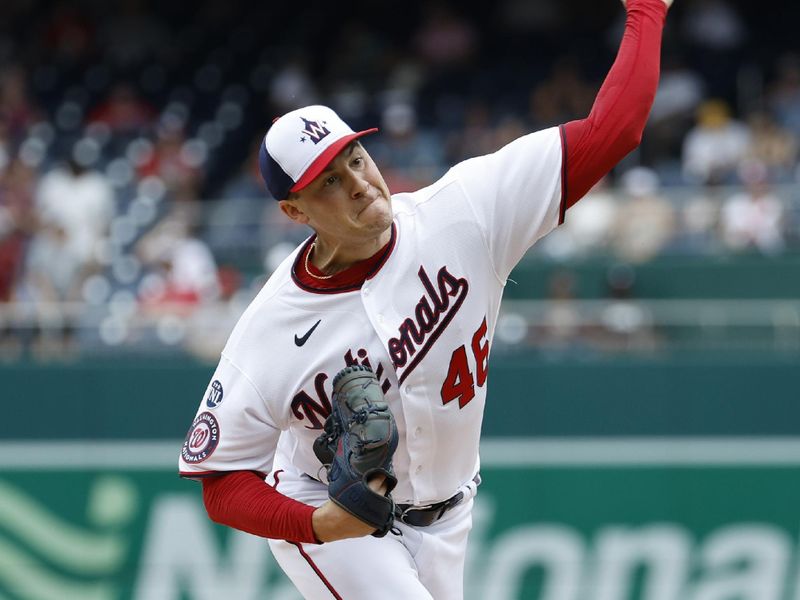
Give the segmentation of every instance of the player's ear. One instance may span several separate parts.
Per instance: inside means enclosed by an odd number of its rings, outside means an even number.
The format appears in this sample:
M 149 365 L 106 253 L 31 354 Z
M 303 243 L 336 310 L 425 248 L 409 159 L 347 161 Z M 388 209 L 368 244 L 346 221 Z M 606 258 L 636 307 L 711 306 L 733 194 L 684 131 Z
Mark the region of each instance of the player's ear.
M 279 200 L 279 206 L 282 212 L 290 219 L 295 222 L 302 224 L 308 224 L 308 217 L 296 204 L 296 203 L 290 200 Z

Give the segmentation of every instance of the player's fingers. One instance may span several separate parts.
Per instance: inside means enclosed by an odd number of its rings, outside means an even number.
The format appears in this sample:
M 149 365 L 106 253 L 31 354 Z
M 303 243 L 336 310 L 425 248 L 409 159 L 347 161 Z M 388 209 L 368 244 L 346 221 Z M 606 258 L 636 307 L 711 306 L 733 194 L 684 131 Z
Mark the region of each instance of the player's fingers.
M 386 483 L 386 478 L 382 475 L 374 475 L 367 483 L 368 486 L 372 491 L 383 494 L 386 494 L 388 487 Z

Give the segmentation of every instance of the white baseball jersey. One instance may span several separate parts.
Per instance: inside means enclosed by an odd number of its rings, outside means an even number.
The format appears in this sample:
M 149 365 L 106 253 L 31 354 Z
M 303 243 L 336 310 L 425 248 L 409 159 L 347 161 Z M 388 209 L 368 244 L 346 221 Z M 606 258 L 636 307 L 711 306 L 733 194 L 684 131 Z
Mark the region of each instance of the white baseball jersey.
M 413 193 L 393 195 L 393 233 L 382 262 L 360 287 L 342 290 L 314 290 L 306 288 L 292 275 L 309 239 L 277 269 L 238 322 L 227 343 L 182 450 L 179 467 L 183 476 L 191 477 L 218 471 L 251 470 L 266 473 L 289 465 L 318 479 L 325 478 L 312 446 L 330 409 L 333 376 L 347 364 L 367 363 L 377 375 L 397 423 L 401 439 L 393 461 L 398 483 L 393 495 L 396 502 L 422 505 L 448 499 L 479 470 L 478 448 L 487 386 L 488 359 L 503 289 L 509 273 L 530 246 L 558 224 L 562 213 L 562 145 L 558 128 L 527 134 L 495 153 L 458 164 L 433 185 Z

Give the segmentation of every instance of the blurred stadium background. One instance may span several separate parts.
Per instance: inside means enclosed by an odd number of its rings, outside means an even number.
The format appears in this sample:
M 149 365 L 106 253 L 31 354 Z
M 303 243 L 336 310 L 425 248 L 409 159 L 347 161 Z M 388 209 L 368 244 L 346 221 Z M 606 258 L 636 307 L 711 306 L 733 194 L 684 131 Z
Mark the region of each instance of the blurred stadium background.
M 18 600 L 297 599 L 271 559 L 264 541 L 214 526 L 204 516 L 197 485 L 176 478 L 177 451 L 229 330 L 271 270 L 308 233 L 281 218 L 258 178 L 253 152 L 273 116 L 316 100 L 330 104 L 355 126 L 378 124 L 383 131 L 365 142 L 395 192 L 425 185 L 462 158 L 491 151 L 522 133 L 585 116 L 617 47 L 624 15 L 615 0 L 530 0 L 340 3 L 203 2 L 6 0 L 0 7 L 0 373 L 6 408 L 0 421 L 0 598 Z M 484 483 L 478 504 L 467 575 L 469 600 L 800 600 L 800 407 L 800 45 L 797 40 L 800 4 L 793 1 L 677 0 L 666 31 L 660 89 L 642 145 L 567 215 L 567 223 L 536 246 L 513 273 L 492 354 L 492 382 L 484 429 Z

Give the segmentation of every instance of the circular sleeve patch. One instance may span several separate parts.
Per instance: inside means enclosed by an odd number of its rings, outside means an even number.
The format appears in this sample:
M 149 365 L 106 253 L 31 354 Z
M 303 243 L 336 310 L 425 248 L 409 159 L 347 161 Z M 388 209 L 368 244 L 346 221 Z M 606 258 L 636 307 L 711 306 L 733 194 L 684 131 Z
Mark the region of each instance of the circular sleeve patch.
M 188 464 L 195 464 L 200 463 L 209 458 L 217 447 L 220 435 L 220 427 L 214 415 L 209 412 L 203 412 L 195 418 L 184 442 L 181 453 L 184 461 Z

